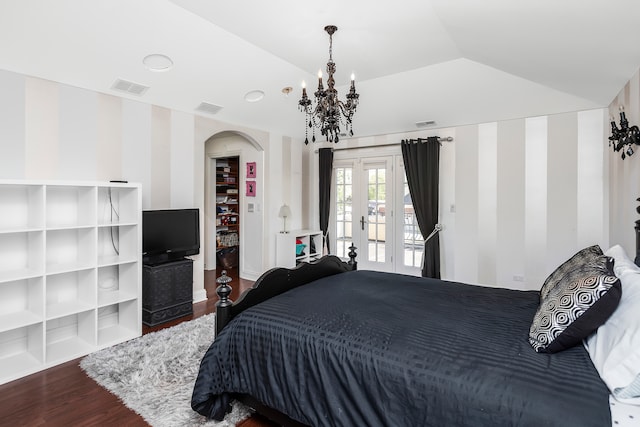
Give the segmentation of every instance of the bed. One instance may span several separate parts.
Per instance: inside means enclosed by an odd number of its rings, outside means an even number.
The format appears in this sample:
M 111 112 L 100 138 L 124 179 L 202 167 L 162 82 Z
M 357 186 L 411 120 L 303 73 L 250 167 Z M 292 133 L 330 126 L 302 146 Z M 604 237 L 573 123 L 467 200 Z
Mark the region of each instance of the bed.
M 313 264 L 302 264 L 294 269 L 273 269 L 263 275 L 235 304 L 229 300 L 228 277 L 219 278 L 216 338 L 202 360 L 192 397 L 192 409 L 207 417 L 221 421 L 233 400 L 240 400 L 283 425 L 342 426 L 581 426 L 613 426 L 610 402 L 610 382 L 593 358 L 598 348 L 605 365 L 611 362 L 604 338 L 598 343 L 593 340 L 609 323 L 621 301 L 623 272 L 640 278 L 640 270 L 616 247 L 612 256 L 594 254 L 594 247 L 583 249 L 553 272 L 540 292 L 511 290 L 371 271 L 358 271 L 353 249 L 348 263 L 330 255 Z M 562 299 L 565 291 L 552 278 L 574 281 L 576 256 L 581 270 L 606 269 L 611 273 L 595 285 L 608 288 L 595 299 L 600 311 L 609 311 L 598 330 L 559 350 L 545 353 L 558 339 L 541 351 L 533 346 L 546 334 L 542 293 Z M 596 316 L 591 309 L 578 317 L 593 322 Z M 592 256 L 609 263 L 599 265 Z M 634 370 L 634 360 L 624 362 Z M 559 335 L 567 342 L 566 329 Z M 616 334 L 620 328 L 614 324 L 611 328 Z M 614 264 L 620 270 L 613 276 Z M 633 286 L 640 290 L 640 279 Z

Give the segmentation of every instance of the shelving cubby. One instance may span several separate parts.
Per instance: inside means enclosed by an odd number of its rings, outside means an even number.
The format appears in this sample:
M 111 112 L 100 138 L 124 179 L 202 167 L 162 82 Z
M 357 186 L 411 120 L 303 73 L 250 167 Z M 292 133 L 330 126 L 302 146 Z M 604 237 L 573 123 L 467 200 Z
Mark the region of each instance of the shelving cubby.
M 35 278 L 23 279 L 14 281 L 0 282 L 0 332 L 2 332 L 23 327 L 42 322 L 44 309 L 44 286 L 42 277 L 33 277 Z
M 141 188 L 139 184 L 100 182 L 77 182 L 0 180 L 0 384 L 10 381 L 97 350 L 141 335 L 142 323 Z
M 294 230 L 287 233 L 279 233 L 276 242 L 276 262 L 278 266 L 283 267 L 291 268 L 301 262 L 310 262 L 320 258 L 322 254 L 322 232 L 318 230 Z M 302 253 L 298 254 L 296 248 L 296 241 L 300 241 L 304 246 Z
M 50 319 L 62 317 L 71 314 L 92 309 L 96 304 L 96 285 L 95 269 L 87 269 L 51 275 L 46 277 L 46 318 Z
M 39 276 L 44 273 L 44 231 L 18 231 L 14 232 L 4 232 L 0 233 L 0 282 L 10 281 Z
M 60 228 L 90 226 L 96 225 L 96 190 L 94 186 L 50 185 L 46 187 L 46 224 L 47 228 Z
M 46 345 L 46 363 L 52 365 L 60 363 L 88 354 L 96 349 L 96 310 L 91 309 L 85 311 L 46 321 L 46 333 L 45 337 Z
M 97 217 L 98 225 L 113 225 L 138 224 L 140 212 L 135 207 L 140 193 L 134 188 L 107 186 L 109 187 L 102 187 L 98 189 L 98 200 Z
M 96 229 L 93 227 L 85 228 L 63 229 L 48 230 L 46 236 L 46 272 L 51 274 L 88 268 L 96 266 Z
M 136 300 L 131 300 L 116 304 L 112 304 L 98 309 L 98 346 L 102 347 L 115 344 L 122 341 L 124 337 L 133 338 L 139 335 L 137 332 L 139 323 L 138 318 L 138 305 Z
M 137 263 L 133 262 L 123 264 L 107 266 L 98 268 L 98 307 L 102 307 L 107 305 L 138 299 L 138 290 L 136 286 L 136 279 L 139 272 Z
M 128 225 L 106 225 L 97 227 L 97 236 L 98 242 L 97 246 L 98 256 L 97 262 L 98 266 L 110 265 L 135 261 L 139 254 L 136 250 L 138 246 L 139 233 L 140 227 L 136 224 Z
M 0 185 L 0 199 L 2 202 L 2 214 L 0 217 L 0 233 L 7 232 L 42 230 L 44 226 L 44 189 L 42 185 L 27 185 L 6 183 L 5 185 Z
M 41 369 L 44 363 L 44 343 L 43 322 L 18 327 L 0 332 L 0 377 L 3 383 L 28 375 Z

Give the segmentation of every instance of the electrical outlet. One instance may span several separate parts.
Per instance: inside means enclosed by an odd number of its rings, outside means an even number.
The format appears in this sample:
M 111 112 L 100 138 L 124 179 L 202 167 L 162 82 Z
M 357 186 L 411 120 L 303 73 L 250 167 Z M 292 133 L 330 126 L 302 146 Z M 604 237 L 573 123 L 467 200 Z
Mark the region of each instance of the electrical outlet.
M 524 275 L 518 274 L 514 275 L 513 276 L 513 280 L 517 282 L 524 282 L 525 280 L 525 279 Z

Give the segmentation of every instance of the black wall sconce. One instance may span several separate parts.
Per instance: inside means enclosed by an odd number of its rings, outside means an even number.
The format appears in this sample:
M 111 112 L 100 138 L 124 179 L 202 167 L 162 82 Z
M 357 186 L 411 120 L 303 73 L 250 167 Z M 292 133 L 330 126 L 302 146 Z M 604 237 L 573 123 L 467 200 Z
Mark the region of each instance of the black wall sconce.
M 609 146 L 613 148 L 613 151 L 617 152 L 622 151 L 621 157 L 623 160 L 628 156 L 633 155 L 634 151 L 632 147 L 633 144 L 640 145 L 640 129 L 635 125 L 630 127 L 623 108 L 621 105 L 620 110 L 620 127 L 617 126 L 613 117 L 611 117 L 611 128 L 612 134 L 609 138 Z

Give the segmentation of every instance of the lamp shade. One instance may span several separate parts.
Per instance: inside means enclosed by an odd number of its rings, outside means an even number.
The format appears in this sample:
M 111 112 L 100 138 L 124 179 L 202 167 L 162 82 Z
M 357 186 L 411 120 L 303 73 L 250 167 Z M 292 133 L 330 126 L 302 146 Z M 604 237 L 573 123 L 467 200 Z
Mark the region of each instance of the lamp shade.
M 278 215 L 281 218 L 286 218 L 291 216 L 292 214 L 290 207 L 286 204 L 283 204 L 280 208 Z

